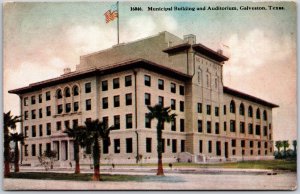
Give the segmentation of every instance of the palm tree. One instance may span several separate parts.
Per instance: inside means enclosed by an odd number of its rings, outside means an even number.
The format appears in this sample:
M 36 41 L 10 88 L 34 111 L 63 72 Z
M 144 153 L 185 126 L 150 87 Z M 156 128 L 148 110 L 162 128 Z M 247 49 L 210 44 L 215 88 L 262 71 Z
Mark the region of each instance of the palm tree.
M 171 107 L 165 107 L 165 108 L 159 104 L 158 104 L 154 106 L 147 106 L 149 111 L 149 113 L 147 113 L 147 117 L 151 120 L 150 121 L 155 118 L 156 120 L 157 118 L 157 127 L 156 125 L 157 133 L 157 148 L 158 160 L 158 164 L 157 175 L 163 176 L 164 174 L 162 162 L 162 130 L 164 122 L 168 122 L 168 123 L 174 120 L 177 115 L 175 114 L 170 114 L 171 109 L 169 108 Z
M 15 168 L 14 170 L 15 172 L 19 172 L 19 153 L 18 142 L 20 142 L 23 146 L 24 142 L 24 138 L 25 138 L 23 134 L 24 133 L 11 133 L 10 136 L 10 141 L 14 141 L 15 142 L 14 155 L 14 164 Z
M 85 135 L 82 135 L 81 138 L 80 142 L 83 147 L 92 147 L 93 160 L 94 170 L 93 180 L 95 181 L 99 181 L 100 179 L 100 146 L 99 141 L 103 140 L 101 141 L 107 140 L 110 146 L 110 140 L 109 135 L 110 131 L 114 128 L 113 126 L 109 127 L 105 126 L 107 125 L 97 119 L 95 120 L 87 120 L 85 123 Z
M 285 140 L 281 143 L 284 145 L 282 145 L 284 149 L 284 156 L 286 156 L 286 148 L 290 147 L 289 146 L 289 144 L 287 140 Z
M 79 174 L 80 172 L 79 155 L 79 147 L 80 141 L 84 135 L 85 130 L 84 132 L 85 127 L 83 126 L 73 126 L 73 128 L 70 128 L 70 127 L 66 125 L 66 129 L 67 128 L 64 132 L 65 133 L 70 137 L 74 139 L 74 145 L 73 143 L 74 148 L 74 152 L 75 166 L 75 174 Z
M 3 113 L 4 123 L 4 160 L 4 167 L 5 165 L 4 173 L 4 177 L 8 177 L 10 176 L 9 159 L 10 154 L 9 150 L 10 150 L 9 144 L 10 142 L 9 133 L 9 129 L 15 130 L 16 128 L 16 123 L 21 122 L 21 116 L 12 116 L 10 111 L 6 113 Z
M 294 154 L 295 156 L 297 153 L 297 140 L 293 140 Z
M 278 150 L 278 154 L 280 154 L 280 148 L 283 147 L 283 142 L 281 141 L 276 141 L 275 144 L 275 146 Z

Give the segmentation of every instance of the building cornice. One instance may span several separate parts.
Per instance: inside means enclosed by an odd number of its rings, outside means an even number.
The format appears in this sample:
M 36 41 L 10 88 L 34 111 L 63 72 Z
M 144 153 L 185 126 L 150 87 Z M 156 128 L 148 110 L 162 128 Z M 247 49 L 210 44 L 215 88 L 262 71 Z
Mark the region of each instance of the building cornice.
M 196 44 L 192 45 L 192 48 L 197 52 L 212 59 L 213 59 L 218 62 L 223 62 L 228 60 L 229 58 L 209 48 L 201 44 Z

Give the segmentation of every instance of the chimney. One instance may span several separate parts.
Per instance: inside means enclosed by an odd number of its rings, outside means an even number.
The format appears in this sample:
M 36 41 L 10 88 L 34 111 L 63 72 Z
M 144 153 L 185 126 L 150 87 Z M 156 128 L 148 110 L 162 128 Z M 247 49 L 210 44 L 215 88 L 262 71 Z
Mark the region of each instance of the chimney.
M 217 52 L 219 54 L 223 55 L 223 50 L 222 49 L 218 49 Z
M 66 74 L 71 73 L 71 68 L 64 68 L 63 70 L 64 74 L 63 72 L 64 76 Z
M 192 34 L 187 34 L 189 35 L 184 35 L 184 41 L 190 44 L 196 44 L 196 36 Z

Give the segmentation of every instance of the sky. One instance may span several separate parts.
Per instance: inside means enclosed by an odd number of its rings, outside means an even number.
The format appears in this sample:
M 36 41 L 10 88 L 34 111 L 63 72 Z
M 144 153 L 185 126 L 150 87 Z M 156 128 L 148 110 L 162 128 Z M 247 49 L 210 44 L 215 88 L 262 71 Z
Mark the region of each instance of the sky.
M 181 38 L 187 34 L 196 34 L 197 42 L 205 45 L 214 50 L 221 48 L 230 59 L 224 65 L 224 85 L 255 96 L 279 105 L 280 107 L 273 110 L 273 120 L 274 140 L 292 140 L 297 138 L 296 71 L 296 4 L 292 2 L 268 2 L 262 3 L 240 2 L 120 2 L 120 41 L 125 43 L 149 36 L 155 35 L 162 31 L 168 31 Z M 14 115 L 20 115 L 19 97 L 14 94 L 8 94 L 8 90 L 26 86 L 31 83 L 59 76 L 63 73 L 63 68 L 70 67 L 73 71 L 79 62 L 80 56 L 108 48 L 117 43 L 117 21 L 105 23 L 104 13 L 112 7 L 114 2 L 64 2 L 20 3 L 6 3 L 4 7 L 3 26 L 4 30 L 3 51 L 3 78 L 4 112 L 11 110 Z M 161 11 L 151 12 L 147 11 L 147 7 L 166 7 L 175 6 L 180 7 L 237 6 L 242 6 L 283 6 L 285 10 L 247 11 L 173 11 L 167 12 Z M 143 11 L 130 11 L 131 6 L 142 7 Z

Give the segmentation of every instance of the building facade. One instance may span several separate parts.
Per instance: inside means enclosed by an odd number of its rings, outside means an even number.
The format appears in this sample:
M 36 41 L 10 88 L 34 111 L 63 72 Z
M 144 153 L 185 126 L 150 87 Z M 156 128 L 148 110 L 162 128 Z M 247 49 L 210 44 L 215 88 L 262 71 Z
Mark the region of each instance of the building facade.
M 223 85 L 223 65 L 229 59 L 220 52 L 216 52 L 196 42 L 196 36 L 188 35 L 181 39 L 167 32 L 162 32 L 157 35 L 125 44 L 120 44 L 109 49 L 80 57 L 80 63 L 72 73 L 69 68 L 64 70 L 64 74 L 56 78 L 31 84 L 25 87 L 8 91 L 19 95 L 21 111 L 23 120 L 21 124 L 22 132 L 26 135 L 25 144 L 21 149 L 22 155 L 21 162 L 25 164 L 38 165 L 38 157 L 47 149 L 57 150 L 58 164 L 64 166 L 74 161 L 73 141 L 63 133 L 65 126 L 83 125 L 87 119 L 98 119 L 110 125 L 114 125 L 115 129 L 110 133 L 111 145 L 107 147 L 107 142 L 101 142 L 101 163 L 136 163 L 138 158 L 141 163 L 157 162 L 156 141 L 156 120 L 149 121 L 146 117 L 147 106 L 158 104 L 171 107 L 173 113 L 177 114 L 175 121 L 164 124 L 163 137 L 163 162 L 183 161 L 194 162 L 210 162 L 223 161 L 273 159 L 272 122 L 272 109 L 279 106 L 258 98 L 232 89 Z M 91 163 L 90 155 L 81 150 L 81 163 Z

